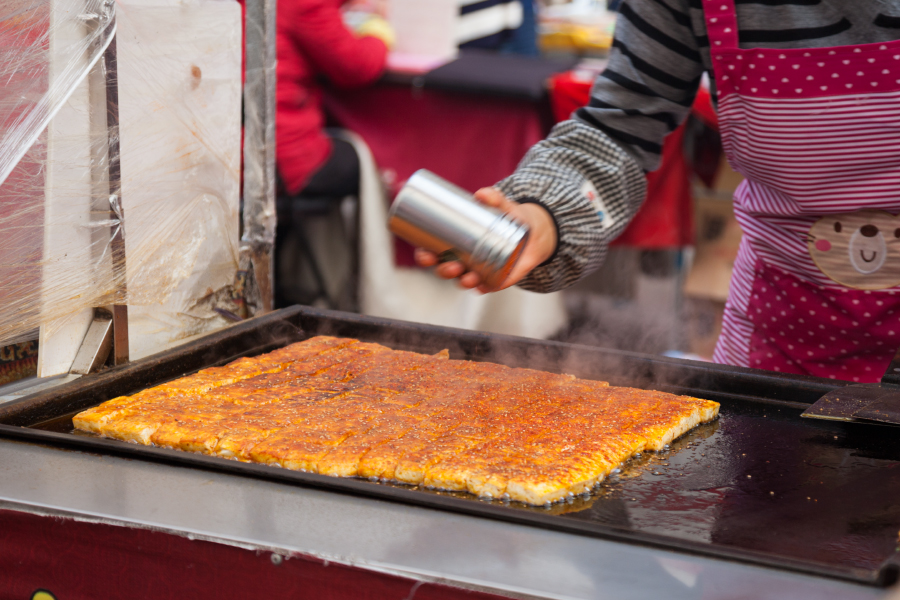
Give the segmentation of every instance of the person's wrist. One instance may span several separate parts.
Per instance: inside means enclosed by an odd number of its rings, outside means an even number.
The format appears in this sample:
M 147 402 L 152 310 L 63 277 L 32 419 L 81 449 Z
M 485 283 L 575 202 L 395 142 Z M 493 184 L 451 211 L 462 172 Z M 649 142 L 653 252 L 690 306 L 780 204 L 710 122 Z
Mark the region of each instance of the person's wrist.
M 390 52 L 396 42 L 396 37 L 392 27 L 387 20 L 377 15 L 369 15 L 356 30 L 357 35 L 362 36 L 370 36 L 380 40 Z
M 556 223 L 550 212 L 541 204 L 534 202 L 521 204 L 521 210 L 528 214 L 527 223 L 529 227 L 529 233 L 534 249 L 536 265 L 544 264 L 555 254 L 558 240 Z

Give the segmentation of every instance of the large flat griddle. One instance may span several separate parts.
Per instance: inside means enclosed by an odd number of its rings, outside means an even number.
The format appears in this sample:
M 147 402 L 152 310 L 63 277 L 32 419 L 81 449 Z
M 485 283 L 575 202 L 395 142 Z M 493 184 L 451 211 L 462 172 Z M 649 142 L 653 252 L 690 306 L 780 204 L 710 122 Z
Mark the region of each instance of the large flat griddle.
M 571 533 L 715 557 L 887 587 L 897 579 L 900 530 L 900 434 L 892 427 L 800 419 L 801 412 L 840 382 L 564 344 L 493 335 L 296 307 L 245 322 L 164 353 L 0 406 L 0 437 L 205 469 L 439 509 Z M 465 494 L 448 493 L 357 479 L 341 479 L 110 440 L 73 432 L 72 415 L 116 396 L 129 394 L 241 356 L 256 355 L 319 333 L 382 343 L 390 347 L 432 353 L 449 347 L 452 358 L 495 361 L 510 365 L 570 373 L 580 377 L 698 396 L 723 403 L 720 418 L 687 434 L 662 454 L 646 453 L 632 460 L 595 495 L 546 508 L 479 500 Z

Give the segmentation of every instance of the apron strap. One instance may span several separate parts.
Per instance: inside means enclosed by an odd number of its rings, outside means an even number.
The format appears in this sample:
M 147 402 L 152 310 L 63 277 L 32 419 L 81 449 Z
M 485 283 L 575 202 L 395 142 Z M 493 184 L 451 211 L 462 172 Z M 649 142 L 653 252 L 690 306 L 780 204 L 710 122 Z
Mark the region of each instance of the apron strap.
M 715 54 L 717 50 L 738 49 L 738 38 L 736 12 L 734 0 L 703 0 L 703 7 L 706 26 L 710 43 L 710 50 L 715 62 Z

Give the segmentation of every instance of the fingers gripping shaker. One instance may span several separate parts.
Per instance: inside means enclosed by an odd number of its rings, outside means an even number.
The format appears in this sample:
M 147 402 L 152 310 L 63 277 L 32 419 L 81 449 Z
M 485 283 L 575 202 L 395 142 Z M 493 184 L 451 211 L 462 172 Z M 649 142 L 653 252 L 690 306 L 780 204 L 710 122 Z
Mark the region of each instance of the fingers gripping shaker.
M 426 170 L 418 170 L 408 181 L 396 198 L 390 210 L 388 225 L 390 231 L 412 244 L 438 254 L 441 261 L 459 260 L 471 270 L 479 273 L 487 287 L 496 288 L 502 284 L 519 258 L 528 238 L 528 228 L 512 220 L 499 211 L 481 204 L 469 193 Z

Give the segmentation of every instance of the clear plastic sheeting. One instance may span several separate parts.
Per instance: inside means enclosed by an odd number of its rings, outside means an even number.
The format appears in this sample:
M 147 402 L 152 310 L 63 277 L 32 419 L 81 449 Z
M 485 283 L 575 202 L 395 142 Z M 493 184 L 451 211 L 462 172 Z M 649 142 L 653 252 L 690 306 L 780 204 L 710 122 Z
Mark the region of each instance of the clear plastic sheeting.
M 51 119 L 89 73 L 85 65 L 94 66 L 106 49 L 115 33 L 114 4 L 106 0 L 92 0 L 77 3 L 55 4 L 38 0 L 14 0 L 0 3 L 0 66 L 3 77 L 3 96 L 0 100 L 0 116 L 3 126 L 0 142 L 0 182 L 5 181 L 23 157 L 35 143 Z M 65 44 L 65 52 L 53 66 L 53 73 L 50 72 L 50 31 L 52 26 L 58 44 Z
M 74 5 L 54 5 L 44 0 L 10 0 L 0 4 L 0 154 L 0 303 L 0 341 L 6 343 L 34 337 L 40 322 L 41 269 L 43 242 L 45 167 L 48 153 L 46 129 L 52 117 L 60 110 L 106 49 L 115 31 L 114 7 L 101 1 L 82 3 L 76 11 Z M 55 39 L 51 48 L 51 29 Z
M 11 0 L 0 3 L 0 117 L 0 176 L 0 344 L 28 337 L 40 327 L 43 377 L 68 370 L 96 307 L 129 304 L 130 354 L 137 359 L 228 323 L 222 315 L 239 310 L 234 290 L 238 261 L 241 110 L 241 11 L 234 0 L 133 0 L 110 2 L 91 0 Z

